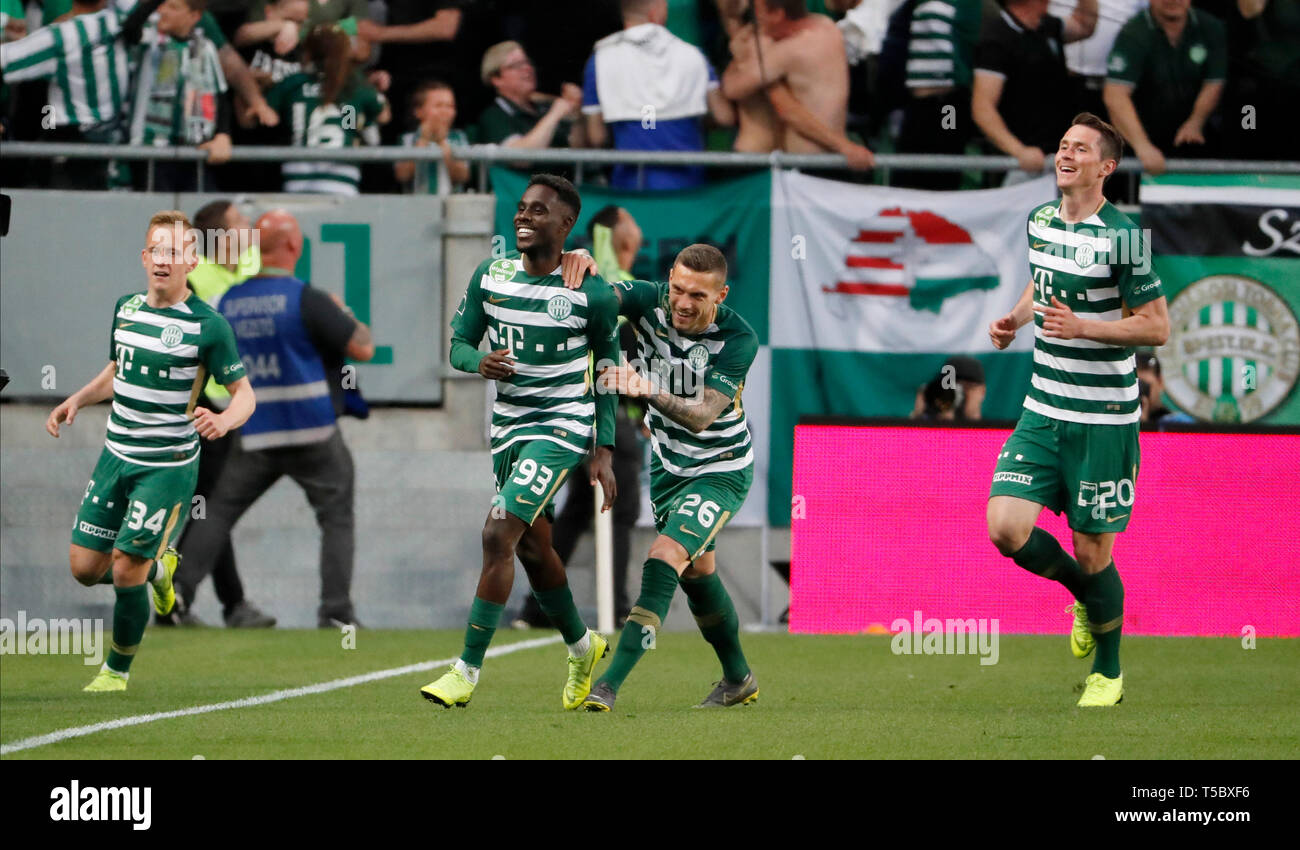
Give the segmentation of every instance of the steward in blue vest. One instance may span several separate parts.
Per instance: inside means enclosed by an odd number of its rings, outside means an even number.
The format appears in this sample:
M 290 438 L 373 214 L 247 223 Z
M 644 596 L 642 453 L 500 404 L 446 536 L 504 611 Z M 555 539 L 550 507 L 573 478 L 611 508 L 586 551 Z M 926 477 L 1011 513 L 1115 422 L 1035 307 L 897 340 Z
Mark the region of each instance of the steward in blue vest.
M 266 213 L 256 222 L 262 257 L 261 273 L 228 289 L 216 306 L 234 329 L 238 350 L 259 399 L 258 409 L 241 430 L 239 447 L 232 452 L 208 504 L 207 521 L 193 524 L 193 539 L 182 570 L 190 571 L 195 584 L 211 572 L 222 542 L 239 519 L 281 476 L 289 476 L 305 491 L 322 535 L 320 551 L 322 584 L 317 626 L 332 627 L 357 623 L 350 593 L 355 547 L 354 509 L 355 467 L 336 420 L 344 406 L 339 365 L 345 356 L 359 362 L 372 359 L 375 351 L 369 330 L 329 295 L 295 278 L 290 271 L 302 256 L 303 240 L 297 221 L 283 209 Z

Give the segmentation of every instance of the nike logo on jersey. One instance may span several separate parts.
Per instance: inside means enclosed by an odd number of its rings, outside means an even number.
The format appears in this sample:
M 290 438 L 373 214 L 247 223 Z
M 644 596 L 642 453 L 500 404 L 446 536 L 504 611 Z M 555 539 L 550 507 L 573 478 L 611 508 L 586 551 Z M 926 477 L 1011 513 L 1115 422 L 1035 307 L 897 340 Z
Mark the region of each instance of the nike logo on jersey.
M 1130 515 L 1126 513 L 1126 514 L 1113 517 L 1108 517 L 1106 522 L 1110 523 L 1115 522 Z
M 508 297 L 503 297 L 499 298 L 489 295 L 487 300 L 491 303 L 496 304 L 502 303 L 508 300 Z
M 516 496 L 516 501 L 522 504 L 530 505 L 531 506 L 535 506 L 536 503 L 532 501 L 526 500 L 519 496 Z
M 1035 241 L 1031 244 L 1034 250 L 1040 250 L 1048 246 L 1049 243 L 1045 242 Z
M 688 529 L 683 525 L 679 525 L 679 530 L 682 532 L 698 538 L 699 536 L 698 534 Z
M 656 329 L 655 333 L 659 336 L 666 338 L 668 337 L 667 332 L 661 329 Z
M 132 322 L 123 322 L 118 325 L 118 329 L 124 329 L 136 323 Z

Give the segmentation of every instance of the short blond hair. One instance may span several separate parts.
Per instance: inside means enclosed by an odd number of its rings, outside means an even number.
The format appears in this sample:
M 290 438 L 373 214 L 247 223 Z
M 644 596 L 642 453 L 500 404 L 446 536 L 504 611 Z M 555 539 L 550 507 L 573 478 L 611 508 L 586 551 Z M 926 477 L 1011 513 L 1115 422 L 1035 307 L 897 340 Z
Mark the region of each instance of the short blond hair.
M 150 220 L 146 232 L 146 242 L 155 227 L 180 224 L 186 232 L 193 230 L 193 226 L 185 213 L 179 210 L 165 210 L 155 213 Z
M 483 55 L 481 66 L 481 78 L 484 85 L 489 85 L 492 77 L 497 76 L 507 57 L 516 50 L 524 51 L 520 42 L 510 40 L 498 43 L 488 48 Z

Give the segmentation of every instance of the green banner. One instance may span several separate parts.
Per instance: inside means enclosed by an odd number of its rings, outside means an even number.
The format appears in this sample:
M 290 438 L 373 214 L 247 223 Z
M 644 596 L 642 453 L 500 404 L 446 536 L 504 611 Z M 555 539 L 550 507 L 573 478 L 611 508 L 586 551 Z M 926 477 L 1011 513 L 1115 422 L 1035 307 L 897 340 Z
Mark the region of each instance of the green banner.
M 1241 175 L 1175 175 L 1144 180 L 1142 188 L 1142 225 L 1151 231 L 1155 265 L 1169 302 L 1171 333 L 1168 343 L 1159 349 L 1166 404 L 1200 421 L 1300 425 L 1300 318 L 1300 177 Z
M 676 253 L 691 243 L 706 242 L 721 248 L 728 262 L 730 291 L 726 301 L 752 325 L 764 345 L 768 340 L 768 304 L 770 209 L 770 175 L 766 172 L 717 182 L 698 189 L 668 192 L 626 192 L 601 187 L 581 186 L 582 210 L 566 248 L 591 247 L 587 232 L 589 219 L 607 205 L 615 204 L 628 210 L 643 231 L 644 243 L 631 270 L 638 279 L 665 281 Z M 529 174 L 497 167 L 490 174 L 497 200 L 493 251 L 506 252 L 515 250 L 512 220 L 520 197 L 528 184 Z

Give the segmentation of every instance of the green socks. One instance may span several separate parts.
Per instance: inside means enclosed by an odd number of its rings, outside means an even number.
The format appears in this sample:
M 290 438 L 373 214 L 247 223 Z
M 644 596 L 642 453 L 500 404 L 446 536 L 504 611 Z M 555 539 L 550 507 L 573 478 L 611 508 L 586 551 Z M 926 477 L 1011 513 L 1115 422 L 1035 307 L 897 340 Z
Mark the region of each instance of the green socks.
M 696 620 L 702 635 L 713 647 L 722 665 L 724 678 L 730 683 L 739 683 L 744 680 L 750 669 L 741 649 L 738 634 L 738 617 L 732 601 L 716 572 L 699 578 L 680 578 L 680 584 L 688 600 L 689 607 Z
M 1084 595 L 1085 575 L 1077 562 L 1066 553 L 1056 538 L 1041 528 L 1035 527 L 1024 546 L 1011 556 L 1015 563 L 1032 573 L 1061 583 L 1079 601 L 1087 605 Z
M 1120 675 L 1119 649 L 1122 629 L 1124 588 L 1113 560 L 1106 568 L 1085 578 L 1083 603 L 1087 607 L 1090 630 L 1096 641 L 1096 651 L 1092 671 L 1113 679 Z
M 586 634 L 587 628 L 573 601 L 570 589 L 567 583 L 549 590 L 533 590 L 533 595 L 541 609 L 559 630 L 565 643 L 572 644 L 577 642 Z
M 469 615 L 463 652 L 460 658 L 467 665 L 473 667 L 481 667 L 484 659 L 485 653 L 491 641 L 505 605 L 488 601 L 475 596 Z
M 120 673 L 127 674 L 144 635 L 150 612 L 150 604 L 147 586 L 142 584 L 131 587 L 115 587 L 116 598 L 113 614 L 111 647 L 107 657 L 107 668 Z
M 640 594 L 622 630 L 614 658 L 600 680 L 616 692 L 646 650 L 654 646 L 658 630 L 667 614 L 678 583 L 678 574 L 670 565 L 661 560 L 651 558 L 646 561 L 643 570 Z

